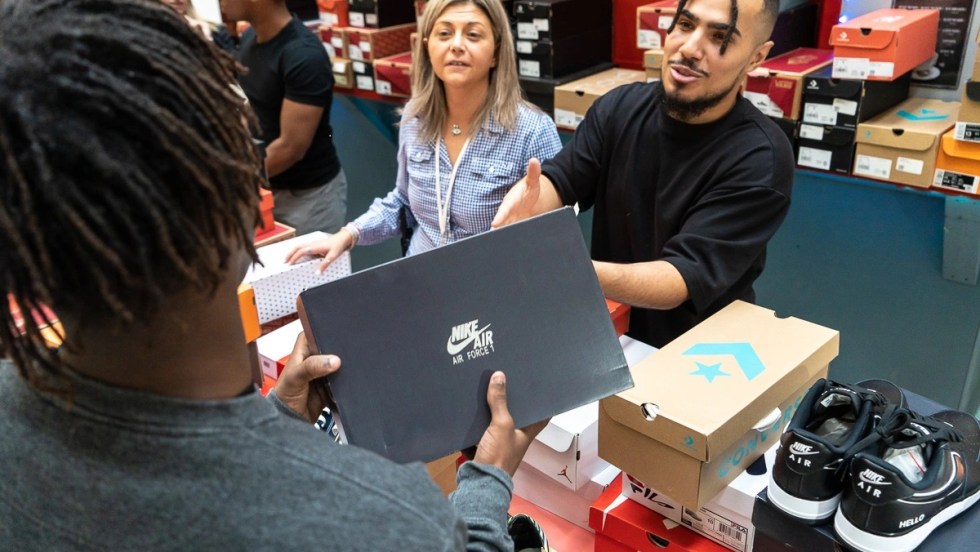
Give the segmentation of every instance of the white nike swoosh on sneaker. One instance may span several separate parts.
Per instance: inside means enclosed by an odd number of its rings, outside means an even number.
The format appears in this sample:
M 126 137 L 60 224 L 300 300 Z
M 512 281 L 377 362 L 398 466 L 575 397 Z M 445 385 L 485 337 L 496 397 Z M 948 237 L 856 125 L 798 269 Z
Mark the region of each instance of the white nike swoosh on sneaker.
M 489 324 L 457 343 L 453 343 L 451 336 L 447 342 L 447 352 L 452 355 L 456 355 L 464 349 L 485 331 L 491 325 Z

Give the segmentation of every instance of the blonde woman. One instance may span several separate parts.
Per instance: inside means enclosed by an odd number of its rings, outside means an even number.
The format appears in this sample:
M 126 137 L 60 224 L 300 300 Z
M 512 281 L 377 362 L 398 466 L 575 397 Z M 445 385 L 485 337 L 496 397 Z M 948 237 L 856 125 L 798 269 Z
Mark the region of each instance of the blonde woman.
M 414 52 L 412 72 L 413 96 L 405 108 L 401 121 L 398 154 L 398 172 L 395 189 L 373 202 L 368 211 L 330 237 L 295 248 L 286 259 L 292 263 L 309 254 L 324 257 L 318 268 L 323 271 L 338 255 L 358 244 L 375 244 L 402 234 L 404 223 L 415 229 L 406 254 L 418 253 L 488 230 L 501 200 L 514 183 L 522 177 L 530 159 L 548 159 L 562 148 L 553 120 L 522 98 L 518 81 L 514 43 L 506 13 L 499 0 L 435 0 L 428 3 L 420 27 L 420 39 Z

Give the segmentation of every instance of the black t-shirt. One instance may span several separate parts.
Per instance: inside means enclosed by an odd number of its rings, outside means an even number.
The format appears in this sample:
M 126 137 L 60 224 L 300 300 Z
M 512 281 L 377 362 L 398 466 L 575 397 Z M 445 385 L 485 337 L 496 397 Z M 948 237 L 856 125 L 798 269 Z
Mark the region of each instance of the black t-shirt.
M 323 114 L 311 144 L 303 159 L 270 180 L 273 189 L 303 189 L 324 185 L 338 174 L 340 165 L 332 139 L 330 113 L 334 80 L 329 57 L 320 40 L 295 17 L 275 37 L 265 43 L 257 43 L 254 29 L 248 29 L 243 35 L 237 57 L 248 69 L 248 73 L 240 78 L 240 83 L 261 125 L 260 137 L 267 145 L 280 136 L 280 114 L 283 100 L 288 99 L 295 102 L 324 107 Z
M 632 309 L 629 335 L 660 348 L 735 299 L 754 301 L 753 282 L 764 270 L 766 245 L 788 212 L 794 169 L 793 151 L 783 131 L 741 96 L 732 110 L 718 121 L 701 125 L 686 124 L 668 117 L 662 108 L 663 88 L 659 82 L 621 86 L 596 101 L 566 147 L 554 158 L 543 163 L 543 172 L 556 186 L 565 204 L 579 203 L 581 209 L 595 208 L 592 235 L 592 255 L 595 260 L 624 263 L 664 260 L 675 266 L 687 284 L 690 299 L 673 310 Z

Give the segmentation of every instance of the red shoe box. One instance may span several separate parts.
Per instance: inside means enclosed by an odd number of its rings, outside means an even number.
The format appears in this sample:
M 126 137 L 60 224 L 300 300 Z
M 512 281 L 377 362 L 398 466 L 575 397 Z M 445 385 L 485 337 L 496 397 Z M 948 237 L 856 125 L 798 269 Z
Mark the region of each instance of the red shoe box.
M 617 335 L 621 336 L 627 332 L 629 327 L 630 306 L 608 299 L 606 299 L 607 306 Z
M 343 58 L 347 58 L 346 27 L 322 25 L 319 28 L 319 36 L 329 54 L 331 59 Z
M 375 81 L 375 89 L 378 94 L 386 96 L 411 97 L 411 83 L 410 72 L 412 61 L 412 52 L 408 51 L 379 59 L 374 61 Z
M 666 38 L 667 31 L 674 19 L 679 0 L 665 0 L 639 7 L 636 12 L 636 46 L 642 50 L 653 49 L 662 49 Z
M 370 61 L 408 51 L 410 47 L 410 35 L 418 29 L 415 22 L 401 25 L 376 29 L 348 28 L 346 32 L 347 56 L 343 56 L 355 61 Z
M 641 6 L 649 3 L 649 0 L 613 0 L 613 46 L 612 59 L 615 64 L 620 67 L 638 70 L 642 69 L 643 49 L 637 46 L 637 9 Z
M 784 118 L 799 120 L 802 104 L 803 80 L 807 75 L 833 63 L 833 51 L 810 48 L 800 48 L 768 60 L 746 78 L 744 88 L 744 96 L 765 114 L 771 117 Z

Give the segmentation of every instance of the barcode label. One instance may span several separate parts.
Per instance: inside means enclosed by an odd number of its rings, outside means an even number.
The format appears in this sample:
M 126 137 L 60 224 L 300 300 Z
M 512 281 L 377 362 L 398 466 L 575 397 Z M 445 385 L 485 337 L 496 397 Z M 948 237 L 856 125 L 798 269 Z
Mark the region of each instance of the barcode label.
M 871 64 L 869 58 L 835 58 L 833 63 L 832 78 L 839 78 L 866 79 L 869 75 L 871 68 Z
M 524 54 L 531 54 L 533 49 L 533 45 L 532 41 L 520 40 L 515 41 L 517 53 Z
M 891 167 L 891 160 L 887 159 L 864 155 L 858 155 L 854 170 L 854 175 L 865 176 L 886 180 L 890 177 Z
M 869 70 L 868 77 L 892 78 L 894 75 L 894 63 L 890 62 L 875 62 L 869 64 Z
M 556 125 L 571 128 L 575 128 L 577 125 L 576 121 L 577 117 L 574 111 L 557 108 L 554 109 L 554 117 Z
M 639 30 L 637 34 L 637 47 L 643 49 L 658 49 L 662 48 L 661 36 L 659 32 L 652 30 Z
M 837 117 L 838 111 L 834 105 L 811 103 L 807 103 L 804 107 L 804 122 L 822 125 L 828 125 L 833 126 L 837 124 Z
M 537 40 L 539 37 L 539 32 L 533 23 L 521 22 L 517 24 L 518 37 L 519 39 L 532 40 Z
M 973 193 L 974 194 L 978 193 L 978 177 L 972 175 L 957 173 L 937 168 L 932 186 L 963 192 Z
M 832 152 L 830 151 L 806 147 L 800 147 L 799 152 L 798 165 L 823 170 L 830 170 L 832 157 Z
M 822 141 L 824 134 L 824 127 L 820 126 L 805 124 L 801 124 L 799 137 L 802 139 L 807 139 L 817 141 Z
M 349 12 L 349 25 L 356 27 L 365 27 L 365 21 L 363 13 L 353 12 Z
M 356 79 L 357 88 L 360 89 L 372 91 L 374 90 L 374 81 L 373 77 L 369 76 L 358 76 Z
M 673 21 L 674 17 L 673 15 L 667 15 L 665 16 L 660 16 L 658 20 L 658 28 L 664 30 L 668 29 Z
M 858 102 L 847 100 L 840 98 L 835 98 L 833 104 L 834 108 L 840 113 L 850 116 L 855 116 L 857 113 Z
M 958 140 L 980 142 L 980 123 L 957 122 L 955 128 L 954 137 Z
M 924 167 L 924 161 L 917 159 L 902 157 L 897 157 L 895 169 L 899 171 L 916 175 L 922 175 Z
M 386 81 L 377 81 L 375 85 L 376 92 L 381 95 L 391 95 L 391 83 Z
M 544 18 L 535 18 L 532 23 L 535 28 L 540 32 L 549 32 L 550 27 L 548 19 Z
M 519 60 L 519 73 L 521 76 L 534 77 L 540 77 L 540 64 L 538 61 L 530 60 L 523 60 Z

